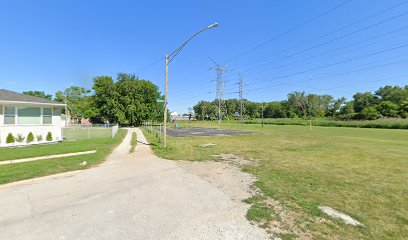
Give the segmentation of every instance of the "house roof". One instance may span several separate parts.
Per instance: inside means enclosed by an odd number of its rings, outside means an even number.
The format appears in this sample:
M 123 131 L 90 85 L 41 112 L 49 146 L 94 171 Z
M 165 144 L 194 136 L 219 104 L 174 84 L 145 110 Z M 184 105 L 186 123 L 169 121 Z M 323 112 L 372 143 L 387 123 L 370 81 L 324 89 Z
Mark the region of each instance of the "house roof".
M 38 97 L 28 95 L 15 92 L 3 89 L 0 89 L 0 101 L 9 102 L 15 102 L 32 104 L 33 103 L 43 104 L 52 105 L 66 105 L 64 104 L 59 102 L 46 99 Z

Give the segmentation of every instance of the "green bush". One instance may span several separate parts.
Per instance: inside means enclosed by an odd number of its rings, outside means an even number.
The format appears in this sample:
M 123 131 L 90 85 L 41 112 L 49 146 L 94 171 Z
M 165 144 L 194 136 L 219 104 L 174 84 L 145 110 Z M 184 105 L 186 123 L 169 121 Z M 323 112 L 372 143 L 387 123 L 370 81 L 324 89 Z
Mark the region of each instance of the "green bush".
M 359 116 L 361 119 L 374 120 L 380 118 L 381 116 L 378 112 L 376 108 L 374 107 L 367 107 L 363 109 L 362 110 L 359 114 Z
M 43 140 L 43 136 L 41 135 L 37 135 L 37 141 L 40 142 Z
M 6 142 L 6 143 L 11 144 L 9 143 L 14 143 L 15 141 L 15 140 L 14 136 L 10 133 L 7 135 Z
M 50 133 L 49 131 L 46 137 L 47 142 L 48 141 L 52 141 L 53 139 L 51 131 Z
M 34 136 L 32 132 L 30 132 L 27 137 L 26 142 L 29 143 L 34 141 Z

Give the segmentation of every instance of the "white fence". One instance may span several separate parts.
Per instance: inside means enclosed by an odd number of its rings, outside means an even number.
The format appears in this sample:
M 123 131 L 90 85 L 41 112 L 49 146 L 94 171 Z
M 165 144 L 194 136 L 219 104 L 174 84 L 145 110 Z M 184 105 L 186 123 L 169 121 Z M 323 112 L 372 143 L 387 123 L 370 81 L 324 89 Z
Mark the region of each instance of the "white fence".
M 99 124 L 79 124 L 77 125 L 71 125 L 68 127 L 62 129 L 62 133 L 64 141 L 65 140 L 75 140 L 86 139 L 91 140 L 89 139 L 110 138 L 114 138 L 118 131 L 119 127 L 118 125 L 108 126 L 109 125 Z

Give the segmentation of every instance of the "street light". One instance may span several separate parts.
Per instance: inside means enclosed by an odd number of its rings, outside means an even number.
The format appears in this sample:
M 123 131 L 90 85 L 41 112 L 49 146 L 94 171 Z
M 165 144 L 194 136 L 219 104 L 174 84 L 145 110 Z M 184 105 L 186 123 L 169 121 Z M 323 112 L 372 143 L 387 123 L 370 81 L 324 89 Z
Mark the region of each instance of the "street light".
M 163 132 L 163 139 L 164 147 L 166 147 L 167 143 L 167 130 L 166 125 L 167 121 L 168 91 L 168 65 L 188 43 L 189 42 L 199 34 L 209 29 L 211 29 L 219 26 L 219 24 L 218 23 L 214 23 L 201 30 L 197 32 L 193 35 L 178 48 L 175 50 L 170 54 L 166 53 L 165 57 L 166 61 L 166 67 L 165 73 L 166 71 L 165 82 L 165 90 L 164 111 Z

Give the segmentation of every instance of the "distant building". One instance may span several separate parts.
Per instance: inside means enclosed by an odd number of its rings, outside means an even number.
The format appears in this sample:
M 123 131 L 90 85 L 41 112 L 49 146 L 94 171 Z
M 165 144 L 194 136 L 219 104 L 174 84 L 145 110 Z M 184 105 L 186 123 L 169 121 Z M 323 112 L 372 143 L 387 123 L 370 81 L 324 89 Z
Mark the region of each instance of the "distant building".
M 195 120 L 194 115 L 186 113 L 181 115 L 179 114 L 175 111 L 174 111 L 170 113 L 170 118 L 171 122 L 178 121 L 182 121 Z

